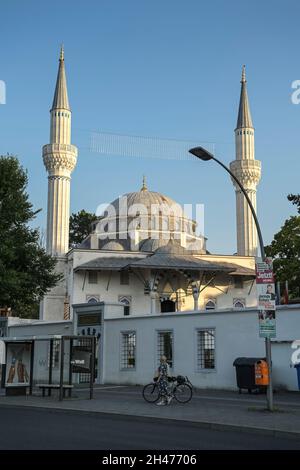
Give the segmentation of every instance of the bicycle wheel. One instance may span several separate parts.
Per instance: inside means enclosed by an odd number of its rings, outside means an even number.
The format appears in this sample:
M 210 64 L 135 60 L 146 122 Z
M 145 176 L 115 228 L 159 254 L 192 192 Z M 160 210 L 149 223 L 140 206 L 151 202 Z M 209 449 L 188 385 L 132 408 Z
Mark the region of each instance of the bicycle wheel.
M 174 396 L 176 400 L 180 403 L 186 403 L 190 401 L 192 397 L 193 391 L 192 393 L 192 388 L 187 384 L 179 384 L 181 385 L 177 385 L 174 390 Z
M 145 401 L 149 403 L 153 403 L 157 402 L 160 396 L 159 390 L 157 384 L 155 383 L 151 383 L 144 386 L 142 394 Z

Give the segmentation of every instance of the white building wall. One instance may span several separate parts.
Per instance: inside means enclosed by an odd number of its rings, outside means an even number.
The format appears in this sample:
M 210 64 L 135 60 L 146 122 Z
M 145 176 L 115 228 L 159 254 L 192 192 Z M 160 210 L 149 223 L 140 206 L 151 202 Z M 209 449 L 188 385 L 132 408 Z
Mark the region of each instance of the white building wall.
M 100 250 L 86 250 L 74 249 L 68 254 L 69 264 L 68 280 L 70 297 L 70 304 L 86 303 L 88 295 L 98 297 L 100 301 L 109 302 L 117 302 L 120 295 L 131 296 L 132 300 L 131 307 L 131 315 L 149 315 L 151 312 L 151 299 L 150 295 L 145 295 L 142 280 L 138 278 L 135 274 L 131 273 L 129 285 L 121 285 L 120 280 L 120 273 L 117 271 L 98 271 L 97 284 L 89 284 L 88 272 L 80 271 L 74 272 L 74 269 L 78 266 L 100 257 L 102 258 L 114 256 L 119 258 L 126 257 L 145 257 L 144 253 L 136 252 L 124 252 L 119 253 L 113 252 L 104 252 Z M 242 289 L 235 287 L 233 277 L 230 281 L 227 277 L 227 280 L 223 283 L 216 282 L 216 286 L 209 286 L 202 291 L 199 298 L 199 307 L 204 309 L 208 299 L 215 299 L 217 303 L 217 308 L 233 308 L 234 299 L 244 299 L 246 303 L 246 307 L 253 307 L 257 304 L 256 289 L 254 281 L 245 281 Z M 203 255 L 195 257 L 213 262 L 232 263 L 249 268 L 254 269 L 254 258 L 250 257 L 231 256 L 221 255 Z M 194 307 L 194 300 L 192 295 L 184 298 L 184 302 L 181 303 L 181 310 L 192 310 Z M 156 311 L 160 312 L 160 303 L 158 295 L 155 303 L 156 307 Z M 150 271 L 145 270 L 143 273 L 145 280 L 151 277 Z
M 73 294 L 71 304 L 84 303 L 87 301 L 87 296 L 98 296 L 100 301 L 109 302 L 117 302 L 120 295 L 130 296 L 132 298 L 131 307 L 131 315 L 149 315 L 151 312 L 151 299 L 150 295 L 145 295 L 142 282 L 133 274 L 129 275 L 129 285 L 121 285 L 120 280 L 120 272 L 115 272 L 109 273 L 108 271 L 98 272 L 97 283 L 90 284 L 88 273 L 81 272 L 75 273 L 74 277 Z M 243 288 L 235 288 L 233 280 L 231 285 L 217 285 L 214 288 L 209 286 L 201 292 L 199 299 L 199 307 L 204 309 L 207 300 L 212 299 L 216 300 L 217 308 L 233 308 L 234 299 L 244 299 L 246 303 L 246 307 L 254 307 L 257 303 L 255 282 L 249 281 L 244 282 Z M 193 295 L 184 297 L 184 303 L 181 304 L 181 310 L 192 310 L 194 305 Z M 160 305 L 159 298 L 156 299 L 156 311 L 160 312 Z
M 166 314 L 137 318 L 109 319 L 105 321 L 104 361 L 102 375 L 102 381 L 106 383 L 145 384 L 151 380 L 157 366 L 157 331 L 162 330 L 172 331 L 174 336 L 173 367 L 172 374 L 188 375 L 193 385 L 202 388 L 236 389 L 236 377 L 233 362 L 237 357 L 265 357 L 264 339 L 259 338 L 257 313 L 254 309 L 244 311 L 219 311 Z M 300 331 L 300 306 L 290 306 L 286 308 L 279 307 L 277 314 L 277 334 L 276 343 L 272 342 L 274 377 L 274 387 L 283 387 L 289 390 L 297 390 L 296 370 L 290 366 L 292 350 L 290 345 Z M 216 370 L 197 371 L 197 350 L 196 333 L 198 328 L 215 328 L 216 354 Z M 132 369 L 122 370 L 120 366 L 121 348 L 121 331 L 136 331 L 137 338 L 136 353 L 136 367 Z

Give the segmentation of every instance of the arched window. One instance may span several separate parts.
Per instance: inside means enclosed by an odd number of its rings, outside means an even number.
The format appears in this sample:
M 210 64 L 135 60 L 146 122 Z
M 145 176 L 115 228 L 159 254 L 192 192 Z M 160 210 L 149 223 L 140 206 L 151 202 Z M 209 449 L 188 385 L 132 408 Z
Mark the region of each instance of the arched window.
M 245 303 L 246 305 L 245 299 L 235 299 L 234 298 L 233 303 L 234 308 L 239 309 L 244 309 L 245 307 Z
M 212 299 L 208 299 L 210 300 L 206 301 L 205 308 L 205 310 L 215 310 L 216 308 L 216 301 Z
M 129 296 L 119 296 L 118 301 L 124 305 L 124 316 L 128 316 L 130 315 L 130 311 L 131 297 Z
M 95 303 L 100 302 L 100 296 L 96 294 L 87 294 L 86 297 L 86 302 L 89 303 Z

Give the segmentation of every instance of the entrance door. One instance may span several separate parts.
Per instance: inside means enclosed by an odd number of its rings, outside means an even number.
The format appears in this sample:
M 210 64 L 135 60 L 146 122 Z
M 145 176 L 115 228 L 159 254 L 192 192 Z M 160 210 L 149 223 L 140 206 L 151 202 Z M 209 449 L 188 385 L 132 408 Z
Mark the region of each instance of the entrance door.
M 176 306 L 175 302 L 169 299 L 165 300 L 164 299 L 161 303 L 161 311 L 162 313 L 167 312 L 175 312 L 176 310 Z

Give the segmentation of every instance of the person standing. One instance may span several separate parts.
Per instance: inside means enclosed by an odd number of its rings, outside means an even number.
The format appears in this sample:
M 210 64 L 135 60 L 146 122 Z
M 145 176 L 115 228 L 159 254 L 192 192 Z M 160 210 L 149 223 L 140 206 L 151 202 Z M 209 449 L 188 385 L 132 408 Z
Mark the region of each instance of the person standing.
M 157 380 L 160 395 L 160 399 L 157 403 L 157 405 L 169 405 L 173 397 L 172 396 L 169 392 L 168 387 L 169 365 L 168 365 L 166 356 L 162 355 L 160 360 L 160 364 L 158 368 L 158 382 Z

